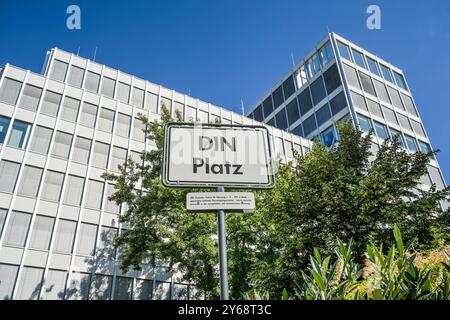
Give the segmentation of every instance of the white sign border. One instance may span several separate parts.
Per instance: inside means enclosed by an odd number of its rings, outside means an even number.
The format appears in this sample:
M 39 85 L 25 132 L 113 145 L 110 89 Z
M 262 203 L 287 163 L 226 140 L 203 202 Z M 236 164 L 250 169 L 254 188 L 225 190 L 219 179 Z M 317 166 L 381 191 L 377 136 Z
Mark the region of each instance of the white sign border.
M 235 189 L 272 189 L 275 185 L 275 176 L 272 153 L 269 133 L 268 128 L 262 125 L 250 125 L 228 124 L 205 124 L 182 122 L 169 122 L 164 126 L 163 147 L 161 180 L 162 184 L 167 187 L 182 188 L 206 188 L 225 187 Z M 175 183 L 169 180 L 169 163 L 168 159 L 169 155 L 170 127 L 187 128 L 232 128 L 255 129 L 263 130 L 265 132 L 267 147 L 265 151 L 268 162 L 266 166 L 268 177 L 268 183 L 261 184 L 251 183 L 210 182 L 200 182 L 196 183 L 192 182 L 180 182 Z

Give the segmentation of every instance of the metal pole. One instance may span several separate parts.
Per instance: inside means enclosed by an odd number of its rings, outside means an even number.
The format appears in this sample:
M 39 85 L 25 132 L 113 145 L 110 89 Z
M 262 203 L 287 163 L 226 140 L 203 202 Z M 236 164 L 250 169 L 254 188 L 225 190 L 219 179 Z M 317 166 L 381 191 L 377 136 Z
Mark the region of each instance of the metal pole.
M 218 235 L 219 253 L 220 275 L 221 300 L 229 300 L 228 283 L 227 259 L 226 242 L 225 218 L 225 214 L 223 210 L 217 210 L 218 228 Z M 216 192 L 224 192 L 224 187 L 217 187 Z

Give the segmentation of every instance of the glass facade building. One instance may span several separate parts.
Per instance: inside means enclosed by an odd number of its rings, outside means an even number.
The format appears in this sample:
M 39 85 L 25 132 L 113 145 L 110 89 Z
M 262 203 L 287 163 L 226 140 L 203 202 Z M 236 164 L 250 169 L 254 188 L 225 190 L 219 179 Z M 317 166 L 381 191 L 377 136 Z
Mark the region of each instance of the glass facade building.
M 214 105 L 58 49 L 52 49 L 48 54 L 41 75 L 9 64 L 0 69 L 0 299 L 166 299 L 201 298 L 194 286 L 182 282 L 178 269 L 169 270 L 163 262 L 143 263 L 141 271 L 131 271 L 125 274 L 120 271 L 120 254 L 113 246 L 113 239 L 128 226 L 119 223 L 119 218 L 127 209 L 108 200 L 108 196 L 114 192 L 114 186 L 101 178 L 104 171 L 117 172 L 117 167 L 129 157 L 138 161 L 142 152 L 155 147 L 142 133 L 142 123 L 136 118 L 142 113 L 152 121 L 159 119 L 162 102 L 173 112 L 179 111 L 186 121 L 215 122 L 256 125 L 257 121 Z M 301 154 L 311 149 L 312 142 L 300 136 L 269 126 L 272 144 L 278 156 L 284 161 L 291 159 L 295 150 Z

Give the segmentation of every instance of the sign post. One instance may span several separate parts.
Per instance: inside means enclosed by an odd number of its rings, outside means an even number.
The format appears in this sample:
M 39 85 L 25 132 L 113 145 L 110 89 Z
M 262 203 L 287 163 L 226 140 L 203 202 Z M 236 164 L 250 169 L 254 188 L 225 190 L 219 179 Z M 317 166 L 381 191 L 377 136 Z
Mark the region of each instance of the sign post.
M 161 181 L 166 187 L 203 188 L 216 188 L 216 193 L 188 193 L 186 201 L 187 209 L 194 212 L 201 211 L 217 211 L 221 299 L 229 300 L 225 220 L 225 211 L 250 211 L 254 209 L 254 197 L 252 193 L 225 193 L 225 187 L 236 189 L 269 189 L 274 187 L 275 181 L 268 129 L 263 126 L 208 124 L 199 125 L 191 123 L 167 123 L 164 129 L 164 146 Z

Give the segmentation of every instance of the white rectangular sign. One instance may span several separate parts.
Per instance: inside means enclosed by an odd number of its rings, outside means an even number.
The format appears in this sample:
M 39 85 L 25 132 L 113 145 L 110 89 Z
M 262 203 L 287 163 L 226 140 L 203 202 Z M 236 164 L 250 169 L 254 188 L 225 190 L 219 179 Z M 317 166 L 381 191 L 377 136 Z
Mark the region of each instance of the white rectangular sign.
M 164 137 L 164 151 L 162 177 L 162 181 L 166 186 L 177 187 L 215 187 L 220 186 L 238 188 L 271 188 L 274 184 L 274 178 L 268 131 L 265 126 L 222 125 L 182 123 L 170 123 L 165 126 Z
M 187 210 L 192 211 L 232 210 L 251 212 L 255 209 L 255 201 L 254 194 L 250 192 L 200 192 L 198 193 L 188 193 L 186 199 L 186 204 Z

